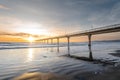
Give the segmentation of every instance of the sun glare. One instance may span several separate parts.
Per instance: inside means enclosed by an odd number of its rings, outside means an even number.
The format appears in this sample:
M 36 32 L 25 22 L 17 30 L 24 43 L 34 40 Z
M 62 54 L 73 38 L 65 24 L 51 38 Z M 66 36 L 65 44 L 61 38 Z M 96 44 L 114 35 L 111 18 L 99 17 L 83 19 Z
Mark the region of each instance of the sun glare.
M 37 35 L 35 34 L 40 35 L 49 35 L 48 29 L 45 28 L 44 25 L 37 23 L 26 23 L 22 24 L 18 24 L 19 26 L 19 28 L 16 28 L 17 31 L 25 33 L 33 34 Z
M 31 35 L 28 39 L 29 42 L 34 42 L 35 40 Z

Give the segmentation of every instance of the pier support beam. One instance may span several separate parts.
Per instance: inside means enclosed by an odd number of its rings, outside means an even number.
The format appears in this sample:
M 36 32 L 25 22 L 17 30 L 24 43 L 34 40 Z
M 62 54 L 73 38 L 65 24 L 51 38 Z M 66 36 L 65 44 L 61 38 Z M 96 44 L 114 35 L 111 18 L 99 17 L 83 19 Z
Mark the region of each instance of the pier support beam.
M 47 40 L 45 40 L 45 44 L 47 44 Z
M 53 39 L 51 39 L 51 44 L 53 44 Z
M 92 52 L 91 45 L 91 36 L 93 35 L 89 34 L 88 37 L 89 42 L 88 40 L 89 53 L 89 56 L 90 60 L 93 60 Z
M 43 40 L 43 44 L 45 44 L 45 40 Z
M 44 44 L 46 44 L 46 40 L 44 40 Z
M 51 39 L 51 46 L 53 43 L 53 39 Z M 53 47 L 51 47 L 51 52 L 53 52 Z
M 47 45 L 49 41 L 48 40 L 47 38 Z
M 49 39 L 46 39 L 47 43 L 47 46 L 49 43 Z M 48 50 L 48 46 L 47 47 L 47 52 Z
M 57 38 L 57 52 L 59 52 L 59 38 Z
M 41 39 L 40 41 L 40 45 L 42 43 Z
M 68 56 L 70 56 L 70 37 L 68 35 L 67 39 L 68 45 Z

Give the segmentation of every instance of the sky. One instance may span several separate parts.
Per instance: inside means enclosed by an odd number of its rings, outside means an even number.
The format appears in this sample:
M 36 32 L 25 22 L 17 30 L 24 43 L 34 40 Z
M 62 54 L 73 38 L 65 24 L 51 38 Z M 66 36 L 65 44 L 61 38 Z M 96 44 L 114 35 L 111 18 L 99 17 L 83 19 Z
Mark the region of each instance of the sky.
M 25 41 L 22 39 L 24 39 L 31 35 L 36 38 L 42 38 L 52 36 L 62 35 L 74 32 L 82 31 L 87 30 L 94 28 L 97 28 L 102 27 L 107 25 L 118 24 L 120 23 L 120 0 L 0 0 L 0 41 Z M 116 35 L 112 37 L 109 38 L 114 39 L 120 39 L 118 33 L 113 35 Z M 104 36 L 100 38 L 105 38 L 105 36 Z

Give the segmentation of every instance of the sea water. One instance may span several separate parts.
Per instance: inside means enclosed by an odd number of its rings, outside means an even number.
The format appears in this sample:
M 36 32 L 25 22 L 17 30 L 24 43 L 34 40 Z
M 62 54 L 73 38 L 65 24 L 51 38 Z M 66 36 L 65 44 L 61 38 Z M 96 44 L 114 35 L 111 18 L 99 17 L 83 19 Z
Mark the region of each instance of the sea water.
M 67 45 L 67 43 L 60 43 L 59 53 L 58 51 L 56 43 L 52 44 L 33 43 L 15 43 L 5 42 L 1 42 L 0 45 L 0 80 L 10 80 L 15 77 L 27 72 L 37 72 L 54 73 L 60 75 L 67 75 L 72 76 L 77 80 L 78 77 L 80 73 L 89 72 L 87 71 L 92 71 L 94 72 L 99 71 L 99 72 L 105 69 L 105 67 L 100 64 L 95 64 L 91 62 L 82 60 L 75 59 L 68 57 L 63 56 L 68 54 Z M 120 54 L 120 41 L 118 40 L 116 41 L 94 41 L 92 42 L 92 46 L 93 58 L 107 61 L 119 63 L 120 61 L 120 60 L 119 56 L 111 55 L 112 54 Z M 78 42 L 74 43 L 70 43 L 70 55 L 73 55 L 83 57 L 89 57 L 88 43 L 86 42 Z

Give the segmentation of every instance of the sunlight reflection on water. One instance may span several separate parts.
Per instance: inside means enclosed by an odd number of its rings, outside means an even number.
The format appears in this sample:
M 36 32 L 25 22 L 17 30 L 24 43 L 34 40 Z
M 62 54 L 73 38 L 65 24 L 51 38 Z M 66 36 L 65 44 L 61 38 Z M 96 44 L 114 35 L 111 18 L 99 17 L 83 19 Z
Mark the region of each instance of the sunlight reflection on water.
M 27 62 L 28 62 L 32 61 L 34 57 L 33 54 L 34 54 L 34 50 L 31 48 L 28 49 Z

